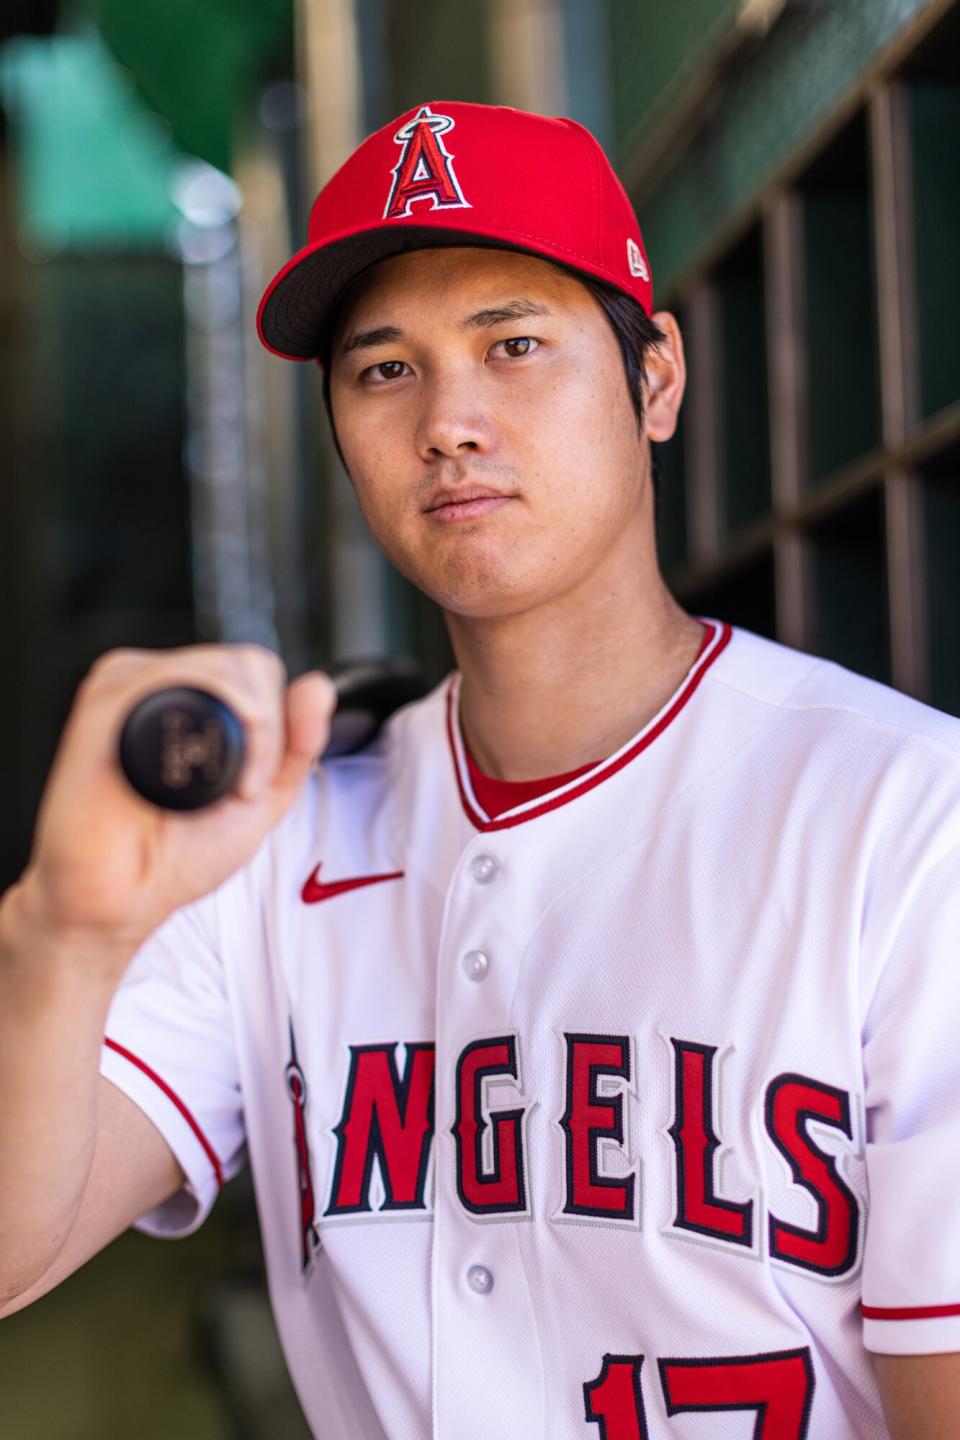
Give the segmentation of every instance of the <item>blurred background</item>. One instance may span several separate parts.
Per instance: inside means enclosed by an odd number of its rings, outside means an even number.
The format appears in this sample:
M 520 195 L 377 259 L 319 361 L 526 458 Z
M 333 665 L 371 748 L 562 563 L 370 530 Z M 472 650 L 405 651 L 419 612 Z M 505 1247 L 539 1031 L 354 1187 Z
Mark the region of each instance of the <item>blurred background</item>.
M 317 368 L 271 359 L 255 340 L 254 313 L 264 283 L 301 242 L 314 192 L 363 136 L 417 101 L 487 100 L 580 119 L 605 143 L 642 219 L 660 305 L 679 314 L 691 374 L 681 431 L 666 448 L 658 540 L 665 575 L 684 606 L 828 656 L 954 713 L 960 713 L 960 198 L 960 5 L 954 0 L 380 0 L 5 0 L 0 15 L 0 566 L 3 804 L 0 814 L 0 891 L 23 870 L 44 779 L 77 685 L 95 657 L 111 647 L 254 640 L 282 651 L 290 673 L 352 657 L 416 655 L 434 682 L 452 665 L 442 622 L 369 542 L 325 429 Z M 172 1245 L 129 1234 L 53 1295 L 0 1325 L 0 1435 L 5 1440 L 85 1440 L 125 1433 L 143 1440 L 305 1440 L 307 1433 L 284 1373 L 262 1287 L 261 1256 L 248 1184 L 233 1181 L 200 1234 Z

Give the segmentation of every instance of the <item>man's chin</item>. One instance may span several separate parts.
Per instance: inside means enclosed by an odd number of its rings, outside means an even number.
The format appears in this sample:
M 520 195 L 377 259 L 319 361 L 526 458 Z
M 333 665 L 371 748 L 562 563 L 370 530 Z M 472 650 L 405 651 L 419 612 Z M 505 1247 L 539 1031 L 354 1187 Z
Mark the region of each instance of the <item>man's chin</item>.
M 424 594 L 448 615 L 467 621 L 506 619 L 529 610 L 549 599 L 556 584 L 556 564 L 539 544 L 503 544 L 503 538 L 493 534 L 467 536 L 465 532 L 460 538 L 469 543 L 420 545 L 402 549 L 394 544 L 391 551 L 381 546 L 393 564 L 415 588 Z
M 515 573 L 515 569 L 500 555 L 481 556 L 475 553 L 469 557 L 447 557 L 443 566 L 419 565 L 398 566 L 413 585 L 432 600 L 444 611 L 465 618 L 494 618 L 512 613 L 518 608 L 523 608 L 527 590 L 526 577 Z
M 431 596 L 450 621 L 468 623 L 490 621 L 503 621 L 520 615 L 535 607 L 536 601 L 526 592 L 516 587 L 502 586 L 491 586 L 482 590 L 443 591 Z

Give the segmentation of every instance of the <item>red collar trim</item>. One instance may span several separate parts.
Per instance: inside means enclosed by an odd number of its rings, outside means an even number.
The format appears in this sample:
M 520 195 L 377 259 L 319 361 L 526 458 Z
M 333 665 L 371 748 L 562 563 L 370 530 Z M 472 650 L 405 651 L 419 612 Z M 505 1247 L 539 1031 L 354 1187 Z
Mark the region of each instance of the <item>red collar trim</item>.
M 464 745 L 464 753 L 473 792 L 479 801 L 480 807 L 492 819 L 522 804 L 546 795 L 592 771 L 598 762 L 594 761 L 563 774 L 526 781 L 507 781 L 488 776 L 480 770 L 468 749 Z
M 552 792 L 548 799 L 530 801 L 492 819 L 483 810 L 472 787 L 456 710 L 460 681 L 459 671 L 452 676 L 447 693 L 447 731 L 460 798 L 466 816 L 478 831 L 489 832 L 513 827 L 560 807 L 586 793 L 626 766 L 662 733 L 692 697 L 707 671 L 729 643 L 732 633 L 730 624 L 698 617 L 707 629 L 698 655 L 679 688 L 667 705 L 639 736 L 618 752 L 593 767 L 585 778 L 573 781 Z

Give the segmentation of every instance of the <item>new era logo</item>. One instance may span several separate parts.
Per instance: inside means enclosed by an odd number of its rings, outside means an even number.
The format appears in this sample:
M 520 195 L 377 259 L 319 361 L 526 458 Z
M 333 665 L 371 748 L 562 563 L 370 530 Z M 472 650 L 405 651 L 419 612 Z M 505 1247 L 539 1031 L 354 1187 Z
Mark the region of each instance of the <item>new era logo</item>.
M 628 237 L 626 244 L 629 270 L 632 275 L 645 281 L 649 282 L 650 276 L 647 264 L 639 247 L 632 237 Z

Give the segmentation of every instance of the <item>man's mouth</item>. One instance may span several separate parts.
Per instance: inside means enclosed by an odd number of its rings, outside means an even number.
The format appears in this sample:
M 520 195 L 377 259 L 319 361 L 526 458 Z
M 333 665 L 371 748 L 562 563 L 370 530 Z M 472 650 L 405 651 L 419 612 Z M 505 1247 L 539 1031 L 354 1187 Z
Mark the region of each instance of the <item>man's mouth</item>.
M 424 513 L 443 523 L 451 523 L 480 516 L 502 507 L 514 497 L 478 486 L 458 488 L 442 488 L 435 492 L 424 509 Z
M 470 498 L 464 497 L 443 501 L 429 508 L 426 512 L 432 519 L 441 523 L 453 523 L 482 516 L 507 504 L 512 497 L 508 496 L 487 494 L 479 494 Z

